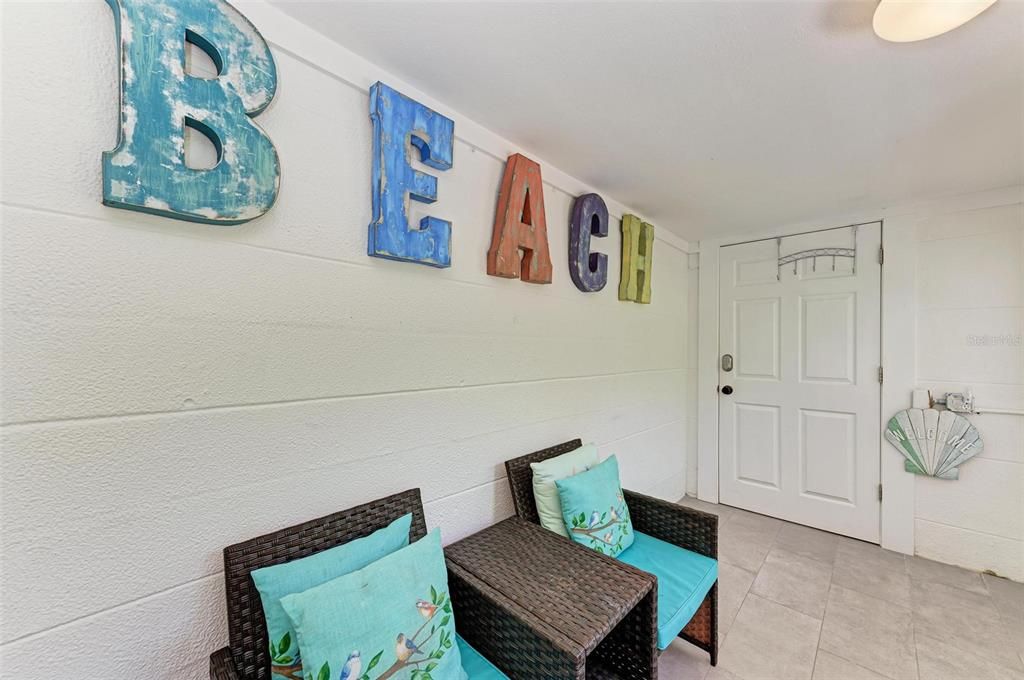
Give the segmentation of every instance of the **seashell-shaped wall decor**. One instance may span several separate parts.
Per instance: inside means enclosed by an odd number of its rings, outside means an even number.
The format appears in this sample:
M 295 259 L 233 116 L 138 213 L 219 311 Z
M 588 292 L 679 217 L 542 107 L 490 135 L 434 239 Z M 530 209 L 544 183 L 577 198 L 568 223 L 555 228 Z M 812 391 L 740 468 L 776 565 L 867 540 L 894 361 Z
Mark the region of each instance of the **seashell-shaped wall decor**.
M 982 451 L 984 447 L 978 430 L 961 414 L 946 410 L 910 408 L 898 413 L 889 420 L 885 434 L 886 439 L 897 448 L 905 458 L 905 470 L 915 474 L 932 476 L 944 479 L 957 479 L 959 466 Z

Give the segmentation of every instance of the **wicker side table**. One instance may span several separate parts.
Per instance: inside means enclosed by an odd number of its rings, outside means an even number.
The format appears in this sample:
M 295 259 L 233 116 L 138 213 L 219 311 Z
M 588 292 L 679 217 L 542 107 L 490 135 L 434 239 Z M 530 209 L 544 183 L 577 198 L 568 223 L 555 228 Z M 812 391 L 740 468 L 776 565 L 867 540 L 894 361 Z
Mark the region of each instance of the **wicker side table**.
M 656 623 L 657 579 L 651 575 L 598 553 L 581 549 L 569 540 L 514 516 L 445 548 L 446 558 L 500 594 L 506 602 L 546 625 L 535 634 L 544 637 L 557 630 L 559 646 L 573 650 L 574 668 L 565 674 L 566 678 L 610 678 L 653 679 L 657 677 Z M 538 669 L 537 673 L 526 672 L 515 677 L 552 678 Z

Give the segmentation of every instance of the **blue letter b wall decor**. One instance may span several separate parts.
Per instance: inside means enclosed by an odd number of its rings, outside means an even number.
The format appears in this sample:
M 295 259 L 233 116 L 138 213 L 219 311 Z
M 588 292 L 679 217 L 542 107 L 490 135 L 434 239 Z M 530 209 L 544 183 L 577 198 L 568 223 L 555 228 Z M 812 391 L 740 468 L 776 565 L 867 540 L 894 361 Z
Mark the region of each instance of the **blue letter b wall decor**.
M 437 197 L 437 178 L 414 169 L 409 161 L 414 146 L 423 164 L 439 170 L 452 168 L 454 141 L 454 122 L 378 81 L 370 89 L 370 115 L 373 122 L 372 203 L 373 219 L 368 228 L 368 255 L 377 257 L 414 262 L 437 267 L 450 267 L 451 222 L 434 217 L 424 217 L 416 229 L 410 228 L 407 197 L 426 203 L 433 203 Z
M 596 292 L 602 290 L 607 281 L 607 256 L 602 253 L 590 253 L 591 236 L 604 237 L 608 235 L 609 214 L 605 203 L 598 194 L 591 193 L 580 196 L 575 200 L 571 217 L 569 237 L 569 267 L 571 278 L 578 289 L 584 292 Z
M 277 82 L 275 62 L 264 39 L 246 18 L 223 0 L 107 0 L 114 14 L 120 56 L 121 124 L 117 148 L 103 154 L 103 201 L 107 206 L 141 211 L 184 220 L 225 225 L 238 224 L 263 215 L 273 206 L 280 185 L 279 159 L 270 138 L 249 118 L 263 111 L 274 97 Z M 218 163 L 211 169 L 197 169 L 186 166 L 185 125 L 207 136 L 218 152 Z M 213 60 L 219 75 L 208 79 L 185 74 L 186 41 L 203 50 Z

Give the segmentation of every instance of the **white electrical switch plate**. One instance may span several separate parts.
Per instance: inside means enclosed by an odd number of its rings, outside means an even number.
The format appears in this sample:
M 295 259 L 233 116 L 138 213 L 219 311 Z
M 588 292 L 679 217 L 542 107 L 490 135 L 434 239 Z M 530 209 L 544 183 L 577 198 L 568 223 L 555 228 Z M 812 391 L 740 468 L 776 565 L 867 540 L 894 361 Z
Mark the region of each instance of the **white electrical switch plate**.
M 946 396 L 946 406 L 948 410 L 960 413 L 972 413 L 974 410 L 974 401 L 973 394 L 969 391 L 962 393 L 948 393 Z

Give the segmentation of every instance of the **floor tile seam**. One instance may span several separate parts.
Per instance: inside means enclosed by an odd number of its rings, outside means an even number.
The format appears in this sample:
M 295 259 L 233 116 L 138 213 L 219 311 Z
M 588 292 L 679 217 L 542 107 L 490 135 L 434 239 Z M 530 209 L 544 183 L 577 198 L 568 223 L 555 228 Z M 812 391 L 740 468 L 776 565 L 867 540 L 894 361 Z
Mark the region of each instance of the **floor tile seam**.
M 828 653 L 838 657 L 854 665 L 867 670 L 878 675 L 894 680 L 905 680 L 907 679 L 895 678 L 887 673 L 870 668 L 844 656 L 843 652 L 832 649 L 823 649 Z M 829 596 L 829 602 L 831 599 L 832 587 L 830 587 Z M 916 664 L 916 646 L 915 648 L 915 666 Z M 822 631 L 824 630 L 824 620 L 823 618 Z M 913 629 L 913 621 L 911 621 L 911 626 Z M 826 617 L 828 612 L 826 605 Z M 820 648 L 820 641 L 819 639 L 819 650 Z M 919 671 L 917 674 L 919 680 Z M 844 588 L 842 585 L 838 587 Z
M 943 643 L 959 651 L 964 652 L 983 659 L 1005 670 L 1012 670 L 1019 674 L 1024 674 L 1024 659 L 1018 667 L 1009 666 L 1000 659 L 995 658 L 990 655 L 981 655 L 976 647 L 970 648 L 963 644 L 956 644 L 962 639 L 957 636 L 950 636 L 948 639 L 942 640 Z M 916 621 L 912 621 L 916 641 L 917 629 L 918 625 Z M 925 630 L 921 633 L 926 637 L 937 639 L 934 635 L 928 634 Z M 1021 655 L 1015 652 L 1015 656 L 1019 657 Z

